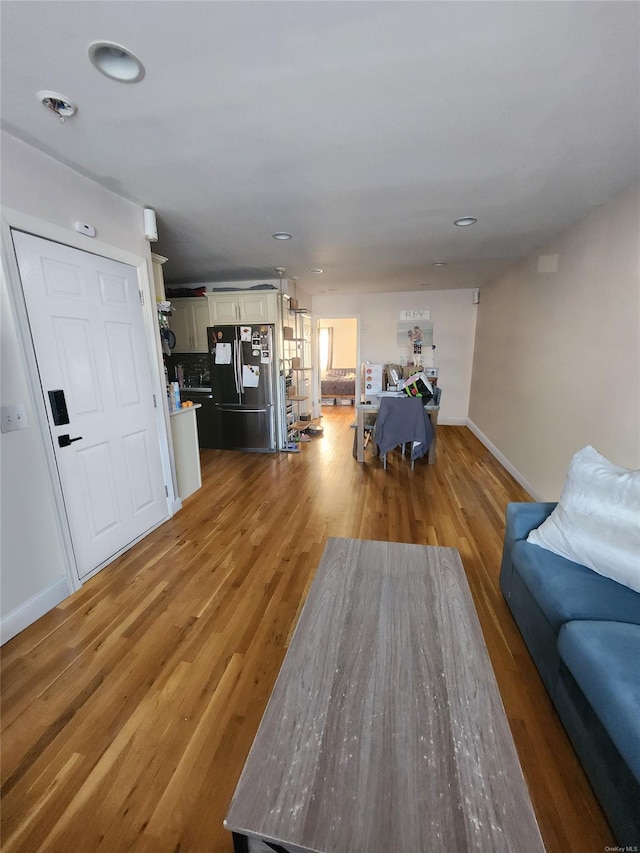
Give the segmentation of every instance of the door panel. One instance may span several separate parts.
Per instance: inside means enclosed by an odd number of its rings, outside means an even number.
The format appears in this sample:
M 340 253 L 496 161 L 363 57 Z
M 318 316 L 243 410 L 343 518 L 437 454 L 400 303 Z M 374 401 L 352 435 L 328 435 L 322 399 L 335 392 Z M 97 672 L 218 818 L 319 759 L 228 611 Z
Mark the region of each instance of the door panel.
M 266 337 L 268 347 L 270 363 L 263 363 L 260 355 L 253 355 L 254 350 L 251 344 L 246 342 L 241 342 L 241 364 L 251 365 L 259 370 L 260 374 L 258 386 L 245 386 L 241 399 L 242 405 L 253 406 L 272 404 L 274 399 L 272 363 L 273 359 L 271 343 L 271 332 L 269 331 Z
M 86 298 L 85 288 L 84 288 L 80 269 L 69 263 L 61 263 L 50 258 L 43 258 L 42 262 L 44 278 L 47 292 L 50 297 L 72 297 L 77 299 Z
M 200 352 L 208 352 L 207 329 L 210 325 L 209 299 L 205 297 L 194 300 L 192 305 L 194 329 L 194 350 Z
M 98 278 L 103 305 L 120 306 L 127 306 L 127 296 L 126 281 L 120 277 L 99 273 Z
M 79 576 L 83 578 L 168 516 L 152 380 L 136 271 L 131 266 L 19 232 L 12 232 L 44 397 L 48 401 L 48 390 L 63 389 L 70 422 L 56 427 L 49 403 L 46 407 Z M 58 436 L 70 435 L 73 443 L 59 446 Z
M 172 302 L 173 312 L 169 318 L 169 326 L 174 333 L 176 338 L 175 353 L 183 353 L 192 351 L 192 319 L 188 304 L 185 300 L 177 299 Z
M 210 318 L 212 323 L 235 324 L 238 320 L 238 316 L 237 301 L 235 296 L 225 297 L 217 295 L 213 297 L 208 297 Z
M 221 447 L 226 449 L 275 451 L 274 422 L 273 407 L 269 406 L 261 410 L 249 411 L 241 408 L 233 409 L 227 409 L 223 407 L 217 407 L 220 418 L 220 427 Z
M 115 393 L 116 397 L 115 402 L 119 409 L 129 406 L 143 405 L 136 372 L 130 368 L 135 357 L 135 351 L 131 326 L 120 323 L 105 323 L 105 331 L 113 373 Z
M 99 395 L 99 386 L 97 370 L 92 350 L 90 325 L 88 321 L 81 319 L 65 318 L 52 316 L 51 321 L 53 337 L 56 344 L 60 370 L 64 378 L 63 385 L 68 398 L 67 405 L 78 415 L 93 415 L 102 413 L 102 405 Z
M 123 437 L 123 446 L 127 464 L 127 471 L 133 511 L 136 515 L 148 507 L 154 500 L 151 462 L 147 440 L 148 436 L 143 430 Z
M 214 402 L 224 404 L 235 404 L 240 403 L 240 395 L 237 384 L 237 369 L 236 358 L 237 336 L 237 326 L 220 326 L 207 330 L 210 355 L 210 380 Z M 218 343 L 229 345 L 231 349 L 231 363 L 221 363 L 216 360 L 215 349 Z
M 251 293 L 238 295 L 239 315 L 240 321 L 244 323 L 265 323 L 269 321 L 269 316 L 267 299 L 264 294 L 257 294 Z
M 96 540 L 105 533 L 112 530 L 120 524 L 117 496 L 112 474 L 113 466 L 109 446 L 106 442 L 77 450 L 78 469 L 80 473 L 80 489 L 86 510 L 86 516 L 90 526 L 91 539 Z

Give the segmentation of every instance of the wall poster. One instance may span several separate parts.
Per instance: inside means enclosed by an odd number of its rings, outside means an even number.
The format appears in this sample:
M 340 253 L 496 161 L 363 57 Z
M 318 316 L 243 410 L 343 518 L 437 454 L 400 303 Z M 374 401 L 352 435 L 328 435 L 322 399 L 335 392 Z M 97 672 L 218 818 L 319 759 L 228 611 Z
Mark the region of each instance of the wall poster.
M 397 345 L 404 347 L 411 347 L 412 349 L 416 346 L 427 347 L 431 346 L 433 341 L 433 323 L 429 320 L 421 321 L 400 321 L 397 325 Z

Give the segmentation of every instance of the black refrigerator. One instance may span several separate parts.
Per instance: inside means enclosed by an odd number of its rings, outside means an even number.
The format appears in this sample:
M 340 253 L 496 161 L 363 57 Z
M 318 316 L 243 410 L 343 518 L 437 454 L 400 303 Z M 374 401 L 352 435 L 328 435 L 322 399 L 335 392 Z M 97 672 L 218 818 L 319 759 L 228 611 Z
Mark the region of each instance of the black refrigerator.
M 274 362 L 274 325 L 223 325 L 207 328 L 210 365 L 210 382 L 212 390 L 215 425 L 215 440 L 212 446 L 224 449 L 267 452 L 276 451 L 275 386 L 277 371 Z

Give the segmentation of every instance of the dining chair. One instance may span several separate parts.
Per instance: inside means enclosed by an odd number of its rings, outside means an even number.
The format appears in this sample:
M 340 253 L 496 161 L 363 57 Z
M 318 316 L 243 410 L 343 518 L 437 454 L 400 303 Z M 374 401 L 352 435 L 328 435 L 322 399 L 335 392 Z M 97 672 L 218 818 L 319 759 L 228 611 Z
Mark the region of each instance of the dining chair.
M 422 398 L 408 397 L 383 397 L 380 402 L 380 408 L 374 430 L 374 438 L 383 460 L 383 468 L 387 469 L 387 454 L 392 448 L 410 443 L 411 447 L 411 467 L 413 471 L 415 459 L 423 457 L 427 452 L 433 436 L 433 429 Z

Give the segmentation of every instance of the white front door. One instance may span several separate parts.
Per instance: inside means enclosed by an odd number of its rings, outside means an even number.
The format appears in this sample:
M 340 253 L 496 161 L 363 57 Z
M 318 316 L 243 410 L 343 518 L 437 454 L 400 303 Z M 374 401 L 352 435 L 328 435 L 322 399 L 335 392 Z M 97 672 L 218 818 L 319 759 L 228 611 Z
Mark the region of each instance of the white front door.
M 148 353 L 135 267 L 27 234 L 12 231 L 39 373 L 78 571 L 81 580 L 169 515 L 167 504 Z

